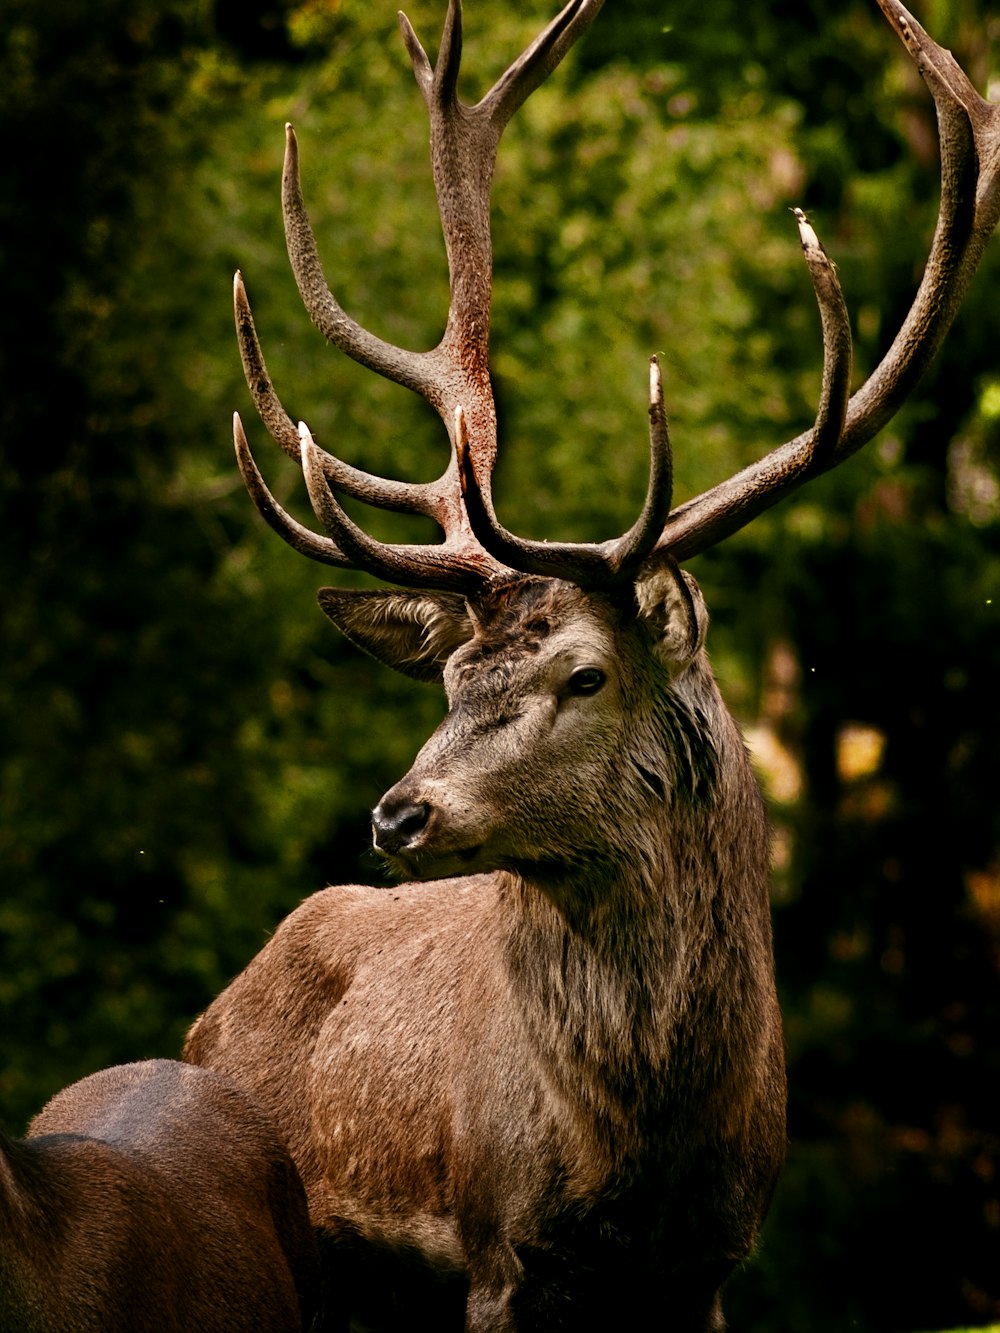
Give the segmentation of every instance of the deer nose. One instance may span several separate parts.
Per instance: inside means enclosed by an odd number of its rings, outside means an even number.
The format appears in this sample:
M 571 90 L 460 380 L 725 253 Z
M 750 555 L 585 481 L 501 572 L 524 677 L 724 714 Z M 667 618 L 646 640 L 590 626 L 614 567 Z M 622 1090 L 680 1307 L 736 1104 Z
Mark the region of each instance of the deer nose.
M 428 824 L 432 807 L 427 803 L 400 802 L 385 800 L 373 810 L 372 821 L 374 845 L 381 851 L 393 854 L 413 845 Z

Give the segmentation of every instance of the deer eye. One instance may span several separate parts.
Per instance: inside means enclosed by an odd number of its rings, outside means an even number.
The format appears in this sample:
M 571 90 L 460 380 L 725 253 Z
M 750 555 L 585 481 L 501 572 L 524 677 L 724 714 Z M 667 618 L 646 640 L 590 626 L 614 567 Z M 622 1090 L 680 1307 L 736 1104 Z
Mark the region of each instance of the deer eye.
M 579 696 L 595 694 L 602 688 L 606 680 L 605 673 L 598 668 L 588 667 L 576 669 L 571 675 L 567 684 L 567 689 L 570 694 Z

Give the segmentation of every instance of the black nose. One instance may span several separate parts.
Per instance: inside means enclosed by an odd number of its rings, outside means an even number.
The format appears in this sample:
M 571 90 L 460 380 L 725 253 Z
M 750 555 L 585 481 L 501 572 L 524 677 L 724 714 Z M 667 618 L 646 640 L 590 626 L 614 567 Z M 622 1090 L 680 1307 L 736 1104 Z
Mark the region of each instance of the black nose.
M 386 800 L 378 805 L 372 815 L 374 843 L 377 848 L 389 854 L 396 853 L 411 845 L 426 827 L 431 813 L 431 806 L 426 803 L 398 802 Z

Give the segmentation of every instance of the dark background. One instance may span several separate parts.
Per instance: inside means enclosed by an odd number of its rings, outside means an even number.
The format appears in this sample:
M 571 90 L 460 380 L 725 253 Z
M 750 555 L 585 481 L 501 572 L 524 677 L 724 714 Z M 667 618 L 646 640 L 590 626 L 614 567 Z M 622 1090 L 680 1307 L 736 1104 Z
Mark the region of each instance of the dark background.
M 424 116 L 388 6 L 353 0 L 7 3 L 0 31 L 0 545 L 3 609 L 0 693 L 0 1116 L 16 1133 L 54 1090 L 104 1064 L 178 1052 L 185 1028 L 300 898 L 323 883 L 378 876 L 367 852 L 367 809 L 402 771 L 442 710 L 436 694 L 363 661 L 320 617 L 313 594 L 329 575 L 286 550 L 254 517 L 230 462 L 229 413 L 250 411 L 231 331 L 230 274 L 244 267 L 270 364 L 288 405 L 347 458 L 402 475 L 432 475 L 443 463 L 442 433 L 418 403 L 318 346 L 285 269 L 277 205 L 283 120 L 299 126 L 307 191 L 334 287 L 348 308 L 385 337 L 425 347 L 439 335 L 448 291 L 426 160 Z M 1000 1320 L 998 965 L 1000 961 L 1000 254 L 994 241 L 944 351 L 915 401 L 868 451 L 694 565 L 714 614 L 711 642 L 721 684 L 757 752 L 775 823 L 775 928 L 791 1077 L 791 1156 L 758 1258 L 730 1287 L 732 1327 L 771 1333 L 934 1329 Z M 493 355 L 502 435 L 501 507 L 528 534 L 600 538 L 627 527 L 643 486 L 645 357 L 663 356 L 682 499 L 808 425 L 818 390 L 820 335 L 788 208 L 807 207 L 837 263 L 856 324 L 859 377 L 874 365 L 909 305 L 932 231 L 937 192 L 932 105 L 874 4 L 612 0 L 583 45 L 510 126 L 495 191 L 497 293 Z M 465 88 L 472 99 L 549 17 L 549 6 L 468 0 Z M 917 13 L 984 89 L 1000 76 L 996 8 L 936 2 Z M 247 421 L 274 486 L 298 506 L 302 488 Z M 410 17 L 433 48 L 443 6 L 418 0 Z

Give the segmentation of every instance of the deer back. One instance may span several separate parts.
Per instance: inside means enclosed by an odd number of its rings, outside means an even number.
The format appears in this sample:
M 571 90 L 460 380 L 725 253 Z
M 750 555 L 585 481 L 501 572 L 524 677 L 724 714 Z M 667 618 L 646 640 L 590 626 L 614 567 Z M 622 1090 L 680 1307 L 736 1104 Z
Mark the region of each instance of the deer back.
M 170 1061 L 157 1060 L 104 1070 L 58 1093 L 34 1120 L 25 1140 L 4 1139 L 0 1220 L 0 1326 L 4 1333 L 120 1333 L 160 1330 L 244 1333 L 263 1328 L 292 1332 L 309 1326 L 318 1303 L 318 1259 L 302 1185 L 285 1145 L 265 1113 L 239 1088 L 219 1074 Z

